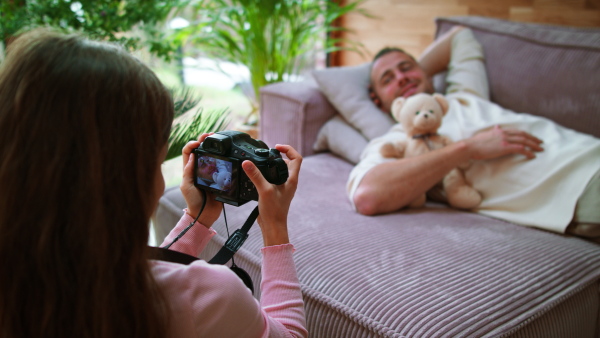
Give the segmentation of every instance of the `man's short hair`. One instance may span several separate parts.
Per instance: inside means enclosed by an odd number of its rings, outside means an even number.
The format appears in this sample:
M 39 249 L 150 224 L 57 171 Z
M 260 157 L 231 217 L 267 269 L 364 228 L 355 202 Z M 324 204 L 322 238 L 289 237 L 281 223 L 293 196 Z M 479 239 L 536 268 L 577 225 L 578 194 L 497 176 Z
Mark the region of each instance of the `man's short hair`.
M 394 52 L 400 52 L 408 56 L 412 59 L 415 60 L 415 59 L 412 55 L 408 53 L 404 50 L 400 48 L 396 47 L 385 47 L 379 51 L 375 56 L 372 61 L 373 62 L 374 62 L 383 56 L 389 53 Z

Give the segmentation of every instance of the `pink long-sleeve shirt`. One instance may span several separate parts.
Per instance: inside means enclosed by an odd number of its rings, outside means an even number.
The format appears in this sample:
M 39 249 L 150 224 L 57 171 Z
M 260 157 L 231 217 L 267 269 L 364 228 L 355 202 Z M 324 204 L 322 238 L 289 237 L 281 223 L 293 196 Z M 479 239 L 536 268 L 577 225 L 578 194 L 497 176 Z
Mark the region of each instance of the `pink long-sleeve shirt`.
M 292 256 L 294 249 L 293 244 L 286 244 L 261 248 L 263 257 L 262 270 L 261 297 L 260 303 L 253 297 L 250 291 L 243 283 L 227 266 L 210 264 L 203 260 L 199 260 L 188 265 L 184 265 L 161 261 L 152 261 L 152 270 L 157 283 L 162 289 L 170 305 L 173 316 L 169 331 L 171 337 L 307 337 L 305 318 L 301 290 Z M 169 248 L 197 257 L 216 232 L 197 223 L 186 234 Z M 169 243 L 194 220 L 186 212 L 161 246 Z

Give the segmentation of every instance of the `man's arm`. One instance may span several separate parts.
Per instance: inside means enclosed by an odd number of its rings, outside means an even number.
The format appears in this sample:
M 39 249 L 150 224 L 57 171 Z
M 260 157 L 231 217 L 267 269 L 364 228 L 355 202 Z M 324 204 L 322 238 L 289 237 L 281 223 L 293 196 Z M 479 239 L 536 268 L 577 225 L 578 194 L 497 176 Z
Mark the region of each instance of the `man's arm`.
M 441 180 L 448 172 L 462 163 L 472 159 L 480 160 L 491 159 L 512 154 L 521 154 L 531 159 L 535 157 L 534 152 L 543 150 L 540 146 L 541 140 L 523 131 L 497 127 L 480 133 L 468 139 L 457 142 L 445 147 L 416 157 L 404 158 L 380 164 L 374 167 L 366 173 L 353 195 L 353 201 L 358 212 L 365 215 L 373 215 L 395 211 L 406 206 L 418 196 L 426 192 Z
M 452 47 L 452 40 L 456 34 L 466 27 L 461 26 L 454 26 L 449 30 L 434 41 L 424 50 L 417 61 L 426 74 L 430 78 L 436 74 L 446 70 L 450 62 Z
M 442 35 L 427 48 L 420 57 L 418 62 L 425 73 L 431 80 L 434 75 L 443 71 L 449 71 L 445 78 L 446 84 L 446 94 L 458 92 L 467 92 L 478 96 L 486 100 L 490 100 L 489 86 L 485 64 L 485 59 L 483 47 L 476 39 L 473 33 L 470 29 L 460 26 L 456 26 L 451 29 Z

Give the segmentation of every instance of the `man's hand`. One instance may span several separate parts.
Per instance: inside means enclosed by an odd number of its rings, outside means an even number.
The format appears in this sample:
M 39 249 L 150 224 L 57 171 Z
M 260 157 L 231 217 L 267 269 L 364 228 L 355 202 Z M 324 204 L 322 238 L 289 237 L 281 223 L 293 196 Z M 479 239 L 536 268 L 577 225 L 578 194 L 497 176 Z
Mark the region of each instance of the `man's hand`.
M 195 173 L 194 172 L 194 157 L 191 153 L 193 149 L 198 148 L 207 136 L 214 134 L 212 133 L 205 133 L 199 137 L 198 141 L 191 141 L 186 144 L 182 150 L 184 167 L 183 174 L 183 178 L 180 189 L 186 202 L 188 210 L 188 214 L 194 218 L 198 216 L 198 213 L 202 212 L 201 216 L 198 218 L 198 222 L 204 225 L 205 227 L 210 228 L 220 215 L 222 208 L 222 203 L 217 201 L 212 193 L 207 192 L 206 196 L 207 198 L 206 204 L 204 210 L 200 210 L 203 202 L 203 197 L 199 189 L 194 186 Z
M 494 128 L 481 132 L 464 141 L 469 145 L 470 153 L 470 158 L 479 160 L 492 159 L 511 154 L 521 154 L 525 156 L 529 159 L 535 158 L 535 152 L 543 151 L 541 144 L 543 141 L 532 135 L 523 131 L 508 128 L 504 129 L 497 125 Z

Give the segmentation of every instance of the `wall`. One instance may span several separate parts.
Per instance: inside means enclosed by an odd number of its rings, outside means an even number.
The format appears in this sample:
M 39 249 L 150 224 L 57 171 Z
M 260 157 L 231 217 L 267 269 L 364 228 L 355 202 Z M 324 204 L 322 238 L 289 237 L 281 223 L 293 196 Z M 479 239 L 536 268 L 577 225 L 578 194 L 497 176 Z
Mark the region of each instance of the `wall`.
M 330 65 L 353 65 L 370 61 L 376 52 L 386 46 L 395 46 L 403 48 L 417 57 L 434 38 L 436 17 L 473 15 L 486 16 L 515 21 L 575 26 L 582 27 L 600 27 L 600 0 L 366 0 L 361 6 L 377 18 L 366 18 L 357 14 L 351 14 L 341 19 L 341 25 L 354 31 L 348 37 L 363 43 L 368 51 L 362 56 L 353 52 L 340 52 L 330 57 Z

